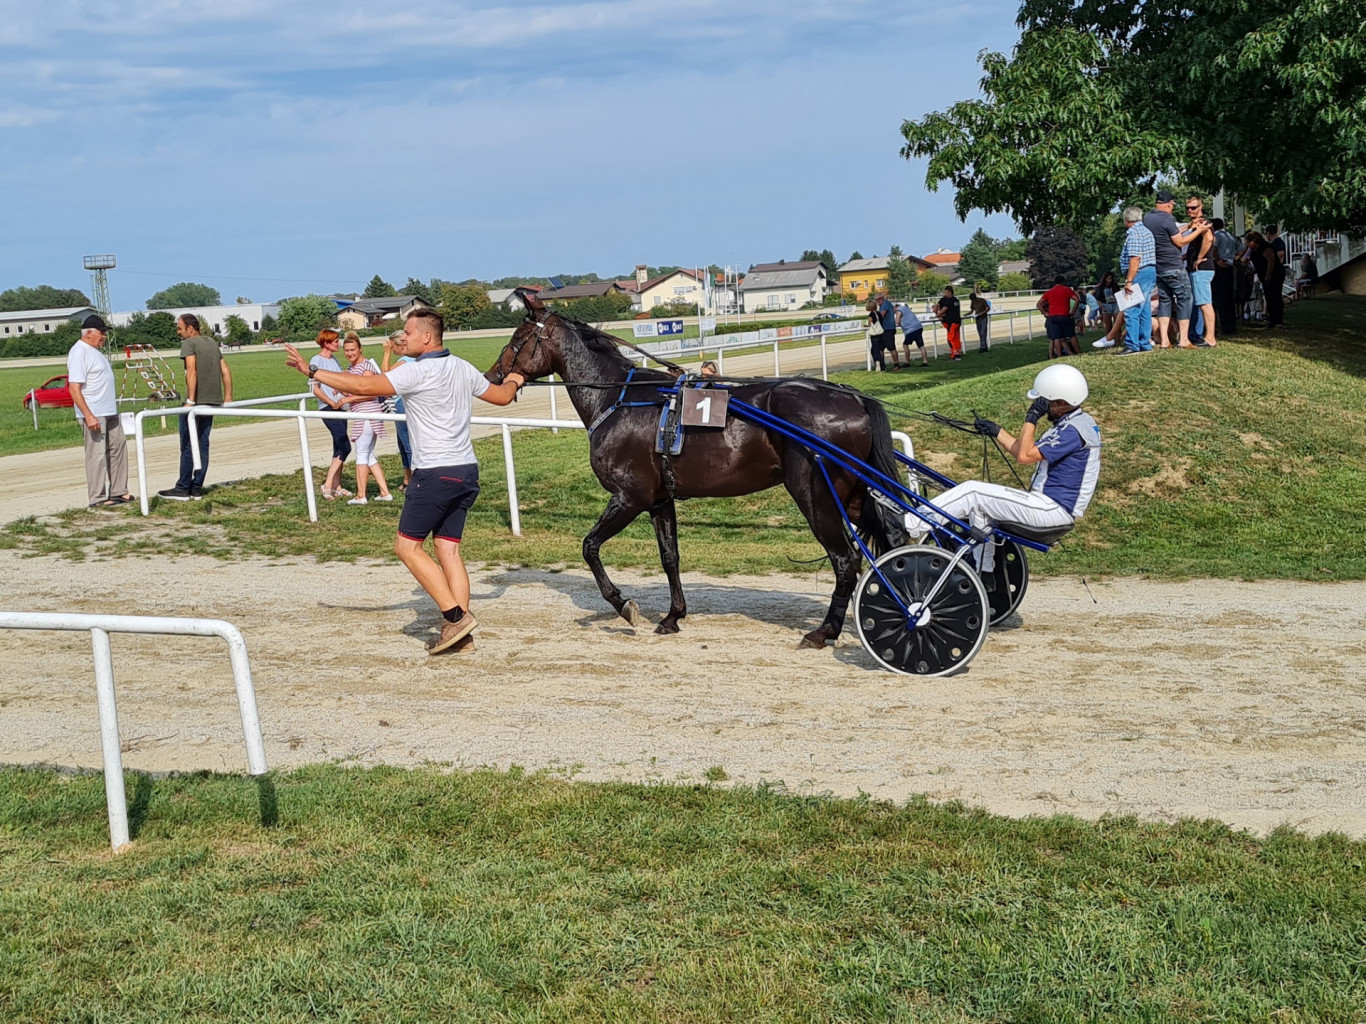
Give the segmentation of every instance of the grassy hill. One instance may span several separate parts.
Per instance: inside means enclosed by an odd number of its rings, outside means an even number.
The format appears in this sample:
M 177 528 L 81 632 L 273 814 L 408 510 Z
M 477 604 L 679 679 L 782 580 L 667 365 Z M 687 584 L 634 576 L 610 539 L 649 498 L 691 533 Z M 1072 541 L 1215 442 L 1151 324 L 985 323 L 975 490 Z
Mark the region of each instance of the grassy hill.
M 1030 559 L 1035 574 L 1194 576 L 1323 580 L 1366 578 L 1366 526 L 1358 512 L 1366 487 L 1366 402 L 1361 381 L 1366 362 L 1366 300 L 1338 297 L 1293 306 L 1287 332 L 1253 331 L 1212 351 L 1176 351 L 1126 358 L 1088 353 L 1077 362 L 1091 381 L 1090 409 L 1101 424 L 1105 444 L 1100 489 L 1087 517 L 1056 551 Z M 525 537 L 510 537 L 500 441 L 478 443 L 484 494 L 471 516 L 467 558 L 527 565 L 580 564 L 580 544 L 607 501 L 588 466 L 585 434 L 519 433 L 515 444 Z M 683 567 L 716 572 L 798 570 L 822 553 L 782 488 L 745 498 L 688 501 L 680 509 Z M 1042 341 L 995 348 L 991 355 L 887 374 L 849 373 L 839 377 L 900 408 L 970 419 L 973 410 L 1015 428 L 1029 403 L 1022 397 L 1043 361 Z M 215 490 L 206 503 L 158 505 L 153 516 L 204 524 L 206 531 L 177 531 L 177 545 L 227 557 L 246 551 L 273 556 L 315 553 L 318 539 L 307 518 L 298 474 L 244 482 Z M 92 542 L 110 554 L 160 551 L 162 542 L 146 534 L 136 516 L 101 516 L 96 530 L 86 512 L 71 512 L 62 527 L 22 521 L 0 532 L 0 546 L 76 552 Z M 327 507 L 328 557 L 346 559 L 388 552 L 396 509 Z M 913 418 L 893 416 L 912 435 L 921 458 L 956 479 L 981 475 L 983 440 Z M 658 567 L 654 535 L 644 517 L 603 549 L 608 565 Z M 994 454 L 987 467 L 996 481 L 1014 482 L 1009 470 Z M 394 480 L 398 458 L 387 456 L 386 471 Z

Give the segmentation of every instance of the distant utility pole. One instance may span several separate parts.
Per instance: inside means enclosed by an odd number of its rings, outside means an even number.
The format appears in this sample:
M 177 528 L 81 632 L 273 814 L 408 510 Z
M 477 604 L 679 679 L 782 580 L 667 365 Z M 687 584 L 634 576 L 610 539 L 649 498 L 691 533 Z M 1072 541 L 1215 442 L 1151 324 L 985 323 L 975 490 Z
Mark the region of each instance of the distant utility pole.
M 107 317 L 113 312 L 108 285 L 106 271 L 116 267 L 116 257 L 112 255 L 96 255 L 83 257 L 84 269 L 92 272 L 92 277 L 94 296 L 94 304 L 98 312 Z

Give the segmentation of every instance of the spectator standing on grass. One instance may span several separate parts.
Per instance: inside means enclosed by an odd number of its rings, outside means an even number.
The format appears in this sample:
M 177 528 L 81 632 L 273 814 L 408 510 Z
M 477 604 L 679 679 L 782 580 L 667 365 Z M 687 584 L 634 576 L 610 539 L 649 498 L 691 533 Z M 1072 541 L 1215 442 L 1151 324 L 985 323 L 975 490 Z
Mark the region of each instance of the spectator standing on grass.
M 471 649 L 469 637 L 477 624 L 470 605 L 470 585 L 460 548 L 467 514 L 479 492 L 479 471 L 470 437 L 471 398 L 501 406 L 511 403 L 526 380 L 520 373 L 510 373 L 501 385 L 492 385 L 474 367 L 442 347 L 443 320 L 437 311 L 423 308 L 406 318 L 404 351 L 415 360 L 380 374 L 360 377 L 307 366 L 293 346 L 287 345 L 287 364 L 322 385 L 373 398 L 398 394 L 405 399 L 413 454 L 413 474 L 399 524 L 393 551 L 442 612 L 442 632 L 427 645 L 431 655 L 456 647 Z M 422 550 L 428 536 L 434 537 L 435 561 Z
M 1213 243 L 1214 273 L 1211 285 L 1213 304 L 1218 333 L 1225 336 L 1237 333 L 1236 297 L 1237 293 L 1237 272 L 1235 261 L 1239 246 L 1236 238 L 1226 230 L 1225 222 L 1220 218 L 1215 218 L 1211 221 Z
M 1075 311 L 1080 303 L 1080 298 L 1074 289 L 1069 286 L 1064 277 L 1058 276 L 1051 287 L 1040 296 L 1036 308 L 1045 315 L 1046 334 L 1049 339 L 1049 358 L 1058 358 L 1068 353 L 1079 354 L 1075 325 Z
M 390 333 L 384 343 L 381 364 L 381 372 L 388 372 L 392 365 L 414 361 L 404 351 L 405 332 L 401 329 Z M 395 421 L 396 438 L 403 469 L 403 482 L 398 489 L 405 492 L 411 476 L 411 444 L 406 421 Z M 395 396 L 386 408 L 395 414 L 404 414 L 406 408 L 401 397 Z M 392 359 L 397 354 L 397 360 Z
M 1119 287 L 1114 271 L 1108 270 L 1102 276 L 1098 289 L 1102 325 L 1107 339 L 1112 331 L 1118 313 L 1117 300 L 1117 294 Z
M 69 351 L 67 359 L 68 382 L 77 421 L 81 424 L 89 507 L 109 507 L 133 501 L 127 489 L 128 468 L 125 437 L 118 412 L 114 377 L 109 361 L 102 351 L 107 337 L 107 325 L 100 315 L 89 315 L 82 322 L 80 338 Z
M 991 303 L 984 297 L 980 295 L 975 290 L 970 294 L 969 301 L 970 312 L 973 315 L 979 342 L 979 352 L 984 353 L 989 352 L 989 340 Z
M 1244 319 L 1253 322 L 1258 326 L 1265 326 L 1265 314 L 1263 303 L 1268 272 L 1268 246 L 1262 235 L 1255 230 L 1247 233 L 1244 257 L 1246 264 L 1252 268 L 1252 276 L 1247 301 L 1244 307 Z
M 886 371 L 885 358 L 886 354 L 889 350 L 893 357 L 893 370 L 900 370 L 899 355 L 897 351 L 895 337 L 895 311 L 884 295 L 874 295 L 869 298 L 865 305 L 868 316 L 869 339 L 872 359 L 879 371 Z
M 905 352 L 907 367 L 911 366 L 912 345 L 918 347 L 922 366 L 928 366 L 929 362 L 924 345 L 924 328 L 917 315 L 908 303 L 903 302 L 897 305 L 896 314 L 897 322 L 903 331 L 903 345 Z
M 379 438 L 386 436 L 386 420 L 349 420 L 349 437 L 355 447 L 356 496 L 348 501 L 348 505 L 364 505 L 368 503 L 367 491 L 369 474 L 373 473 L 380 492 L 375 501 L 388 502 L 393 500 L 381 466 L 375 453 Z M 348 332 L 343 343 L 343 352 L 348 364 L 347 373 L 363 377 L 381 374 L 380 369 L 373 360 L 365 357 L 359 337 L 355 332 Z M 371 397 L 359 397 L 348 393 L 345 398 L 352 413 L 382 413 L 384 408 L 378 398 Z
M 1216 252 L 1212 225 L 1204 219 L 1203 202 L 1199 197 L 1192 195 L 1185 203 L 1191 226 L 1205 225 L 1205 229 L 1188 244 L 1184 255 L 1191 283 L 1193 305 L 1200 313 L 1200 340 L 1195 343 L 1196 347 L 1213 347 L 1217 346 L 1215 315 L 1212 294 L 1212 285 L 1216 270 L 1215 261 Z
M 1265 228 L 1265 237 L 1267 244 L 1267 275 L 1263 279 L 1263 284 L 1266 308 L 1267 325 L 1270 329 L 1284 328 L 1284 310 L 1285 304 L 1284 285 L 1287 274 L 1286 244 L 1279 232 L 1277 224 L 1268 224 Z
M 184 404 L 188 406 L 221 406 L 232 401 L 232 380 L 230 371 L 216 338 L 201 334 L 200 322 L 194 314 L 183 314 L 176 319 L 176 328 L 181 340 L 180 356 L 185 364 L 186 398 Z M 172 488 L 159 491 L 158 496 L 166 499 L 184 501 L 201 499 L 209 462 L 212 416 L 195 415 L 195 425 L 201 463 L 199 470 L 194 469 L 190 430 L 190 418 L 187 412 L 179 417 L 180 464 L 178 480 Z
M 950 360 L 959 360 L 963 358 L 963 350 L 961 332 L 961 302 L 955 296 L 953 286 L 946 286 L 934 309 L 940 322 L 944 326 L 950 351 Z
M 1143 222 L 1153 235 L 1155 250 L 1156 284 L 1159 298 L 1154 334 L 1159 340 L 1159 348 L 1172 348 L 1168 335 L 1168 320 L 1175 319 L 1178 331 L 1177 347 L 1194 348 L 1189 339 L 1189 328 L 1192 311 L 1192 296 L 1189 276 L 1182 259 L 1181 250 L 1208 227 L 1203 223 L 1192 223 L 1183 231 L 1173 217 L 1175 197 L 1168 189 L 1157 191 L 1155 208 L 1143 217 Z
M 333 441 L 333 457 L 324 481 L 322 492 L 325 499 L 331 500 L 338 497 L 350 497 L 354 493 L 342 487 L 342 473 L 345 460 L 351 452 L 352 446 L 348 436 L 346 421 L 329 419 L 323 422 Z M 309 362 L 309 368 L 341 374 L 341 368 L 335 357 L 341 344 L 339 332 L 331 329 L 323 329 L 318 333 L 316 342 L 320 350 Z M 346 408 L 342 393 L 312 380 L 310 389 L 316 399 L 320 410 L 340 411 Z

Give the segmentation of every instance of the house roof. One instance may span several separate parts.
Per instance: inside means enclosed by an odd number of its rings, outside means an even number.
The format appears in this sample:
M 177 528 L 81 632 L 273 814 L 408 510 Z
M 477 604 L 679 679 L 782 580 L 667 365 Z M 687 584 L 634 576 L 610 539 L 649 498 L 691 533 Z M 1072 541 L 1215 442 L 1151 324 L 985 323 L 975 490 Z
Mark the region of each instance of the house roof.
M 756 264 L 751 269 L 751 273 L 785 272 L 795 270 L 806 270 L 824 266 L 820 261 L 780 261 L 776 263 Z
M 400 295 L 388 297 L 363 298 L 352 303 L 346 310 L 372 314 L 396 313 L 413 304 L 419 304 L 425 306 L 432 305 L 419 297 L 414 295 Z
M 781 269 L 769 271 L 753 270 L 744 278 L 739 287 L 741 291 L 788 288 L 810 288 L 816 281 L 826 277 L 824 267 L 818 262 L 804 264 L 803 269 L 793 269 L 793 264 L 781 265 Z
M 71 319 L 80 314 L 87 314 L 95 312 L 94 306 L 88 306 L 68 307 L 40 310 L 13 311 L 0 313 L 0 321 L 19 321 L 62 318 Z
M 634 290 L 634 281 L 631 289 L 627 289 L 621 281 L 601 281 L 592 283 L 566 286 L 562 288 L 545 291 L 541 293 L 540 297 L 545 300 L 566 300 L 591 297 L 602 297 L 613 291 L 623 291 Z
M 840 273 L 855 273 L 882 270 L 887 270 L 890 260 L 886 257 L 875 257 L 849 261 L 838 268 Z
M 927 254 L 924 259 L 927 263 L 938 266 L 956 266 L 961 260 L 961 253 L 940 250 L 934 253 Z
M 705 272 L 698 272 L 684 267 L 649 280 L 639 285 L 634 281 L 630 282 L 631 290 L 646 291 L 663 283 L 673 277 L 680 275 L 684 275 L 695 281 L 701 283 L 705 282 Z
M 1028 273 L 1030 264 L 1028 260 L 1010 260 L 1001 262 L 998 267 L 998 274 L 1002 275 L 1010 273 Z

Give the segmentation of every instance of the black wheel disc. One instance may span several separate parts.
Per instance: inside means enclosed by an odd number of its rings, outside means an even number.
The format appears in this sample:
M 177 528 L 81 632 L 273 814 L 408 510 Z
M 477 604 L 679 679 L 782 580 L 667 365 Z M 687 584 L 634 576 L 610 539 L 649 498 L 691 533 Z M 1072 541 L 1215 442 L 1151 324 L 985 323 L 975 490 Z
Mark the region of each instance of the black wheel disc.
M 866 650 L 883 666 L 894 672 L 930 676 L 946 675 L 961 670 L 979 650 L 987 634 L 989 619 L 987 595 L 971 564 L 961 561 L 927 607 L 922 603 L 948 567 L 952 556 L 932 545 L 896 548 L 877 559 L 878 572 L 869 568 L 856 587 L 852 606 L 855 629 Z M 909 621 L 902 604 L 918 614 L 916 621 Z M 882 577 L 894 588 L 896 596 L 889 592 Z
M 994 567 L 991 573 L 982 575 L 987 595 L 990 613 L 990 625 L 997 625 L 1007 618 L 1020 605 L 1028 585 L 1029 573 L 1025 551 L 1015 541 L 1003 541 L 994 548 Z

